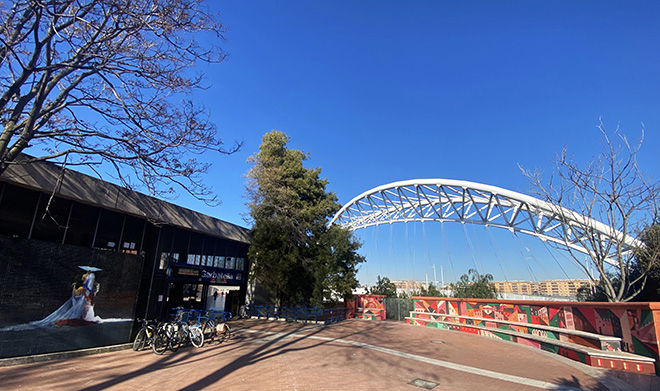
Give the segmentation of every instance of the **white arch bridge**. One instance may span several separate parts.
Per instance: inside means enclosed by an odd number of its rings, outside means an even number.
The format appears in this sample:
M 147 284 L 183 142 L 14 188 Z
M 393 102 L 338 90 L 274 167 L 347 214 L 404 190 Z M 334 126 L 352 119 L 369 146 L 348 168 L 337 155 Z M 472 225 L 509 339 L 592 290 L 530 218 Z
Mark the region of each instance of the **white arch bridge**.
M 435 179 L 421 179 L 396 182 L 374 188 L 361 194 L 342 207 L 330 222 L 352 230 L 383 224 L 399 222 L 452 222 L 469 223 L 502 228 L 536 237 L 541 240 L 583 253 L 594 259 L 599 259 L 598 253 L 603 255 L 607 263 L 618 267 L 617 254 L 630 254 L 633 249 L 641 245 L 640 241 L 598 221 L 562 207 L 533 197 L 494 186 L 459 180 Z

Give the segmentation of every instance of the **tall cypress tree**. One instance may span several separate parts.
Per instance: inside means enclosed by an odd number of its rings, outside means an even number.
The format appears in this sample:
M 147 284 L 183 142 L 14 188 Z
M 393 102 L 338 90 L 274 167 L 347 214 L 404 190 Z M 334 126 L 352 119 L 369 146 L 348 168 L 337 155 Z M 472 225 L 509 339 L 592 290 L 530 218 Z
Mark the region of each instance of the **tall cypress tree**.
M 349 231 L 336 226 L 328 227 L 327 222 L 340 208 L 335 193 L 326 191 L 327 180 L 320 178 L 321 169 L 306 169 L 302 163 L 310 158 L 305 152 L 287 148 L 289 138 L 281 131 L 272 131 L 264 136 L 258 153 L 248 159 L 252 166 L 248 174 L 247 192 L 251 217 L 254 223 L 252 240 L 249 251 L 249 257 L 253 264 L 251 278 L 260 284 L 274 296 L 278 305 L 320 305 L 322 301 L 339 297 L 348 298 L 352 290 L 357 284 L 357 265 L 365 259 L 356 252 L 360 246 Z

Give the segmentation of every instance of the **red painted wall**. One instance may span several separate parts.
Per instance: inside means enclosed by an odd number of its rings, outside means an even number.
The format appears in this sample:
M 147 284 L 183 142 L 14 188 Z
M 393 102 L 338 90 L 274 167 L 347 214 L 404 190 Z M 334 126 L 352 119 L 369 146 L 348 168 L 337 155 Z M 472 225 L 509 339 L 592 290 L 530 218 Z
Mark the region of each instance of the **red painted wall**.
M 384 300 L 387 297 L 383 295 L 370 295 L 355 295 L 353 301 L 347 303 L 347 306 L 353 308 L 353 317 L 374 320 L 385 320 L 386 316 Z
M 545 325 L 613 336 L 621 338 L 623 351 L 654 358 L 658 369 L 660 345 L 660 302 L 620 303 L 594 302 L 523 301 L 518 300 L 470 299 L 415 297 L 415 312 L 427 312 L 452 315 L 471 316 Z

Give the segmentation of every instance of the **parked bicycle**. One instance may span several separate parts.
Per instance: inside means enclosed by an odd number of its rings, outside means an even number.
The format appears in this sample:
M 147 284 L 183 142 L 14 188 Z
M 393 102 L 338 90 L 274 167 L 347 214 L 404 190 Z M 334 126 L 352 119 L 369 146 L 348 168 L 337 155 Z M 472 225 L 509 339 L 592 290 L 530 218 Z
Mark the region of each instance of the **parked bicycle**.
M 247 319 L 251 318 L 250 314 L 249 314 L 247 305 L 241 305 L 240 307 L 239 305 L 238 318 L 239 319 Z
M 207 311 L 202 319 L 204 319 L 202 326 L 205 341 L 212 342 L 217 337 L 219 343 L 229 340 L 231 336 L 231 327 L 224 321 L 231 319 L 231 313 L 222 312 L 221 315 L 214 311 Z
M 198 348 L 202 346 L 204 342 L 204 335 L 202 331 L 202 327 L 201 323 L 197 322 L 179 322 L 179 337 L 183 341 L 189 341 L 194 346 Z
M 199 316 L 195 317 L 192 315 L 198 310 L 190 310 L 182 308 L 174 308 L 174 313 L 171 320 L 152 325 L 153 331 L 153 336 L 150 344 L 155 354 L 162 355 L 165 351 L 169 349 L 174 352 L 178 350 L 180 346 L 189 342 L 194 346 L 198 348 L 202 346 L 204 342 L 203 325 Z M 139 348 L 142 342 L 134 342 L 134 346 Z M 138 335 L 142 333 L 138 332 Z
M 152 344 L 152 348 L 155 354 L 162 355 L 168 348 L 174 352 L 178 350 L 182 342 L 182 340 L 176 322 L 165 322 L 158 325 Z
M 180 308 L 178 308 L 173 322 L 176 326 L 177 336 L 179 339 L 180 343 L 187 343 L 188 341 L 194 346 L 198 348 L 202 346 L 204 342 L 204 336 L 202 330 L 202 325 L 199 319 L 191 319 L 192 311 Z
M 152 320 L 142 319 L 137 320 L 143 323 L 140 330 L 139 330 L 133 343 L 133 351 L 139 351 L 147 347 L 151 347 L 153 343 L 154 338 L 156 334 L 157 326 L 157 322 Z

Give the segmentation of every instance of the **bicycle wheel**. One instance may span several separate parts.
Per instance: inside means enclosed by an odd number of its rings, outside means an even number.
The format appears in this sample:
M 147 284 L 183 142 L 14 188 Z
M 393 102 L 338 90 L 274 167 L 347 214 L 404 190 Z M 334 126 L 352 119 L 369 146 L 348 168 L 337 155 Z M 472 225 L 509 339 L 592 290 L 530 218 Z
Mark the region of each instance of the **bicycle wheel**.
M 169 342 L 169 338 L 165 329 L 159 329 L 154 337 L 152 345 L 152 349 L 155 354 L 162 355 L 167 349 Z
M 139 351 L 143 349 L 144 349 L 146 342 L 147 336 L 146 338 L 146 333 L 145 329 L 140 329 L 133 343 L 133 347 L 132 347 L 134 351 Z
M 181 326 L 170 325 L 169 328 L 168 335 L 170 336 L 169 341 L 169 346 L 172 351 L 175 352 L 178 350 L 185 338 L 185 334 Z
M 215 334 L 215 326 L 213 322 L 212 321 L 208 321 L 204 323 L 202 331 L 204 335 L 204 341 L 207 342 L 211 342 L 214 340 Z
M 230 324 L 225 324 L 224 327 L 224 332 L 222 333 L 220 333 L 219 340 L 220 338 L 220 342 L 228 341 L 231 337 L 231 329 L 229 325 Z
M 194 326 L 189 329 L 191 343 L 196 347 L 199 348 L 203 345 L 204 341 L 204 335 L 201 328 L 196 326 Z

